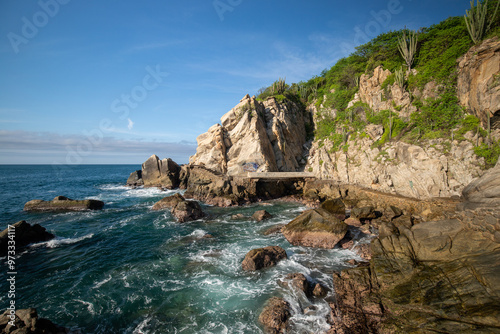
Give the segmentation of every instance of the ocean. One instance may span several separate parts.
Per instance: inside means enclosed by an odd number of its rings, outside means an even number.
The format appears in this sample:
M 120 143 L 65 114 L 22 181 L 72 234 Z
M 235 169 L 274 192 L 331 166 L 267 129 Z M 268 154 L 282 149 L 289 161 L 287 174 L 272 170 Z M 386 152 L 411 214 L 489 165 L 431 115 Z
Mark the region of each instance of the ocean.
M 352 258 L 360 260 L 356 253 L 343 249 L 325 250 L 293 246 L 280 234 L 266 236 L 261 232 L 275 225 L 288 223 L 307 207 L 297 203 L 270 201 L 241 207 L 223 208 L 202 205 L 208 216 L 201 220 L 180 224 L 173 219 L 169 211 L 152 211 L 151 207 L 157 201 L 176 192 L 149 188 L 132 189 L 124 186 L 129 174 L 141 167 L 134 165 L 86 165 L 58 168 L 48 165 L 2 165 L 0 169 L 1 230 L 11 223 L 24 220 L 31 224 L 38 223 L 57 236 L 53 240 L 31 245 L 16 255 L 16 304 L 18 309 L 35 307 L 40 315 L 58 324 L 85 333 L 264 333 L 257 319 L 266 301 L 273 296 L 282 297 L 292 305 L 292 333 L 325 333 L 329 328 L 326 318 L 331 313 L 327 302 L 333 300 L 332 273 L 347 267 L 345 261 Z M 50 200 L 59 195 L 75 199 L 97 199 L 106 202 L 103 211 L 67 213 L 23 213 L 23 205 L 31 199 Z M 288 259 L 280 262 L 276 267 L 253 273 L 241 271 L 241 261 L 250 249 L 278 244 L 287 251 Z M 312 281 L 321 283 L 330 289 L 327 299 L 308 299 L 303 295 L 281 287 L 276 283 L 288 273 L 303 273 Z M 9 304 L 6 259 L 3 257 L 0 278 L 0 309 L 5 310 Z M 256 222 L 249 218 L 256 210 L 266 209 L 274 217 L 263 222 Z M 231 216 L 242 213 L 247 218 L 237 219 Z M 208 233 L 215 238 L 201 238 Z M 307 312 L 302 311 L 313 305 Z

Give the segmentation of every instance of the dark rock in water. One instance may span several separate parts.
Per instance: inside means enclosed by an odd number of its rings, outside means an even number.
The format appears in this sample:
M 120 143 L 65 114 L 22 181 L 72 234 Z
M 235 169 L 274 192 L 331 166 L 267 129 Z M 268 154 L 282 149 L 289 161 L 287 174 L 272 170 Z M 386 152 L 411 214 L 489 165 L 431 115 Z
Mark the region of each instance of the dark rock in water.
M 290 287 L 290 288 L 299 290 L 305 293 L 305 294 L 309 294 L 310 290 L 310 286 L 305 275 L 304 275 L 300 273 L 293 273 L 287 275 L 284 280 L 278 282 L 278 284 L 282 286 L 283 287 Z
M 256 211 L 252 216 L 252 220 L 253 219 L 257 221 L 261 221 L 272 218 L 272 215 L 265 210 L 258 210 L 260 211 Z
M 235 214 L 231 216 L 231 219 L 236 220 L 244 219 L 246 217 L 243 214 L 239 213 L 240 214 Z
M 305 211 L 283 228 L 282 232 L 285 237 L 291 244 L 304 246 L 330 249 L 334 248 L 337 243 L 344 238 L 347 232 L 347 225 L 332 214 L 322 208 Z
M 11 231 L 14 231 L 16 245 L 16 250 L 29 244 L 51 240 L 56 236 L 46 231 L 46 229 L 38 224 L 32 226 L 25 221 L 20 221 L 12 225 Z M 8 228 L 0 232 L 0 256 L 6 256 L 8 253 L 9 230 Z
M 0 317 L 0 333 L 25 334 L 67 334 L 72 332 L 69 329 L 55 325 L 49 319 L 39 318 L 36 309 L 32 308 L 28 309 L 19 309 L 14 312 L 16 313 L 11 315 L 10 310 L 6 310 Z M 10 322 L 14 321 L 14 327 Z
M 73 211 L 96 210 L 100 210 L 104 207 L 104 202 L 97 200 L 73 200 L 63 196 L 57 196 L 51 201 L 37 200 L 33 200 L 26 203 L 24 207 L 24 211 Z
M 269 235 L 274 234 L 281 233 L 282 229 L 285 225 L 283 224 L 279 224 L 281 225 L 274 226 L 267 229 L 263 232 L 263 235 Z
M 291 316 L 290 308 L 290 304 L 282 299 L 277 297 L 273 297 L 268 300 L 267 304 L 259 316 L 259 320 L 264 326 L 267 333 L 277 334 L 281 333 L 285 333 L 288 325 L 288 321 Z
M 254 249 L 247 253 L 242 263 L 242 269 L 246 271 L 253 271 L 272 266 L 276 265 L 280 260 L 287 258 L 286 251 L 282 248 L 278 246 L 269 246 L 264 248 Z
M 142 164 L 142 178 L 144 186 L 151 187 L 160 187 L 170 189 L 174 189 L 180 186 L 180 177 L 181 167 L 171 159 L 166 159 L 160 160 L 157 155 L 152 155 L 147 161 Z
M 320 209 L 321 208 L 328 212 L 332 214 L 336 214 L 345 215 L 345 212 L 346 208 L 344 203 L 341 198 L 331 200 L 327 200 L 320 205 Z
M 328 292 L 327 288 L 322 285 L 319 283 L 317 283 L 314 287 L 313 292 L 312 292 L 315 297 L 322 298 L 326 296 Z
M 132 187 L 145 185 L 142 179 L 142 170 L 138 170 L 131 173 L 126 183 L 127 186 L 132 186 Z
M 356 218 L 360 220 L 366 220 L 373 219 L 377 218 L 377 214 L 375 211 L 374 207 L 370 206 L 366 206 L 366 207 L 357 208 L 353 208 L 351 211 L 351 217 Z
M 178 203 L 174 207 L 171 212 L 174 217 L 181 223 L 195 220 L 199 219 L 205 216 L 205 215 L 199 203 L 195 201 L 187 201 L 185 200 Z
M 154 204 L 152 208 L 153 210 L 170 209 L 174 208 L 179 202 L 185 201 L 184 197 L 178 193 L 175 194 L 164 198 Z

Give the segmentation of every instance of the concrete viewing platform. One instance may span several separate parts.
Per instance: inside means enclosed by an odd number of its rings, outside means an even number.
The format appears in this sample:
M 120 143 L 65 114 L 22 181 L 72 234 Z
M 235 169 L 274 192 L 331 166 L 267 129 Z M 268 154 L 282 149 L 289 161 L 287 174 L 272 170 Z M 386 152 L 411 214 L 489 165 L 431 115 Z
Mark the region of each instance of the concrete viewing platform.
M 304 172 L 248 172 L 246 176 L 247 178 L 252 179 L 296 179 L 294 178 L 301 179 L 312 179 L 316 178 L 315 174 L 314 173 Z

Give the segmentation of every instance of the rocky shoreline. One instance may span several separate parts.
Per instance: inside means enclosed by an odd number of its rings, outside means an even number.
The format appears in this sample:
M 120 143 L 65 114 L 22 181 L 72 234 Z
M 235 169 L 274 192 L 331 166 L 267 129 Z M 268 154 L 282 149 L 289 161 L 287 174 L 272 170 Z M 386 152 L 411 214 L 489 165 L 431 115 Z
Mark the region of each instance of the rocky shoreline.
M 367 262 L 362 263 L 350 262 L 358 267 L 333 274 L 336 301 L 330 303 L 332 311 L 329 321 L 332 325 L 331 333 L 389 333 L 464 332 L 495 333 L 500 331 L 500 223 L 498 204 L 500 199 L 500 162 L 495 167 L 465 188 L 461 198 L 438 198 L 423 200 L 384 193 L 354 185 L 340 184 L 327 180 L 318 180 L 282 182 L 278 180 L 263 182 L 235 178 L 197 166 L 180 166 L 179 180 L 169 181 L 185 189 L 185 196 L 214 205 L 225 206 L 238 205 L 273 198 L 283 198 L 304 203 L 314 208 L 304 212 L 286 226 L 277 228 L 273 233 L 283 233 L 290 243 L 308 247 L 331 248 L 335 247 L 350 248 L 354 247 L 353 236 L 374 234 L 370 245 L 357 245 L 355 249 Z M 276 298 L 270 300 L 259 318 L 270 333 L 285 332 L 290 314 L 289 305 L 283 300 Z M 249 252 L 243 262 L 244 270 L 257 270 L 274 265 L 282 258 L 285 251 L 270 247 Z M 149 159 L 160 160 L 155 155 Z

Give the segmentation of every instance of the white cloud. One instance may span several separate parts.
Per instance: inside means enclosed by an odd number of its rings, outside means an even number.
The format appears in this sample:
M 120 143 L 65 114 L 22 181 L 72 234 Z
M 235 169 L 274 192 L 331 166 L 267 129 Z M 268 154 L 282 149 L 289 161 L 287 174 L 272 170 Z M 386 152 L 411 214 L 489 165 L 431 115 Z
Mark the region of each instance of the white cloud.
M 129 117 L 128 119 L 128 126 L 127 126 L 129 130 L 132 130 L 134 125 L 134 123 Z

